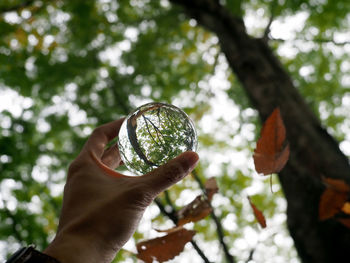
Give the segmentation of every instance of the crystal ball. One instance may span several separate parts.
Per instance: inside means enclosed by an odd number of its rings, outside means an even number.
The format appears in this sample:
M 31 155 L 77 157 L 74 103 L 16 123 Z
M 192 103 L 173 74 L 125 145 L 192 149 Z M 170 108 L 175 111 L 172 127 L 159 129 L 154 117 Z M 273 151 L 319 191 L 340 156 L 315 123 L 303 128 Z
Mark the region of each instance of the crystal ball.
M 149 172 L 186 151 L 196 151 L 198 142 L 195 128 L 193 122 L 184 111 L 173 105 L 156 102 L 152 102 L 139 107 L 129 114 L 124 121 L 120 129 L 118 137 L 118 145 L 122 161 L 130 171 L 138 175 L 141 175 Z

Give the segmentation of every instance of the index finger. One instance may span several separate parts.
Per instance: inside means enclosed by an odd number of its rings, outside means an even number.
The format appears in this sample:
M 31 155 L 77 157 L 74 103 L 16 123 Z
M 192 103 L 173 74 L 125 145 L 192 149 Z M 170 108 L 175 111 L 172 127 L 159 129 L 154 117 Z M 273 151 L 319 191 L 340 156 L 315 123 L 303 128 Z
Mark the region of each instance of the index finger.
M 96 157 L 101 158 L 104 152 L 105 147 L 108 143 L 110 141 L 118 135 L 121 126 L 125 118 L 122 118 L 115 121 L 113 121 L 98 127 L 94 130 L 86 143 L 83 149 L 83 150 L 92 152 Z

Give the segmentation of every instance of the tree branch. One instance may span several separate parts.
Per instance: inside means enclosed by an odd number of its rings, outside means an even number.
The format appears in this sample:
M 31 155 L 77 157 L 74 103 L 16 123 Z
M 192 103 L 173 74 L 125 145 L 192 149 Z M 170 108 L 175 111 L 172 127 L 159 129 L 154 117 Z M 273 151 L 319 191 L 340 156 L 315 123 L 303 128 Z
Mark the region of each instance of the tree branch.
M 171 212 L 167 212 L 164 205 L 162 203 L 159 198 L 156 198 L 154 201 L 157 205 L 163 215 L 165 215 L 170 219 L 172 220 L 174 224 L 177 224 L 178 219 L 175 212 L 176 211 L 174 206 L 169 197 L 169 196 L 165 199 L 167 199 L 167 202 L 172 209 L 172 211 Z M 207 257 L 205 255 L 194 240 L 191 240 L 191 243 L 194 248 L 203 260 L 206 263 L 211 263 Z
M 333 39 L 317 38 L 313 39 L 301 38 L 287 40 L 279 38 L 275 38 L 269 37 L 270 40 L 280 42 L 302 41 L 309 42 L 317 42 L 321 44 L 324 43 L 331 43 L 338 46 L 343 46 L 349 44 L 350 44 L 350 41 L 337 42 Z
M 159 198 L 157 198 L 159 197 L 155 198 L 154 202 L 156 203 L 162 214 L 167 216 L 171 221 L 173 221 L 174 225 L 175 223 L 176 225 L 178 220 L 176 215 L 175 214 L 174 210 L 173 210 L 170 212 L 166 211 L 165 207 Z
M 1 8 L 0 11 L 0 13 L 1 15 L 6 13 L 9 12 L 18 11 L 23 8 L 27 7 L 31 5 L 36 1 L 34 0 L 26 0 L 19 4 L 14 6 Z
M 212 207 L 210 202 L 208 202 L 212 209 L 211 216 L 214 221 L 216 225 L 218 237 L 221 245 L 223 249 L 227 262 L 231 263 L 235 263 L 235 261 L 234 257 L 230 254 L 229 249 L 225 241 L 224 240 L 224 233 L 222 225 L 220 220 L 216 215 L 213 208 Z M 194 171 L 193 169 L 192 174 L 193 176 L 199 185 L 204 195 L 206 196 L 206 191 L 204 186 L 195 169 Z

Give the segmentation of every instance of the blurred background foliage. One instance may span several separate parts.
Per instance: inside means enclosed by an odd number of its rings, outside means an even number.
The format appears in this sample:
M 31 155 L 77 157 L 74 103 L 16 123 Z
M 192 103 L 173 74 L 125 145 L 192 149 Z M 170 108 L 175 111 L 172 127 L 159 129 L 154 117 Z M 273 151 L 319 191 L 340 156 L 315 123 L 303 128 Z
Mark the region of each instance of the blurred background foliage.
M 0 5 L 0 239 L 0 261 L 23 245 L 35 243 L 39 249 L 45 248 L 53 237 L 56 230 L 67 166 L 79 152 L 87 137 L 96 126 L 124 116 L 134 108 L 146 102 L 157 101 L 172 103 L 184 109 L 193 119 L 198 130 L 201 161 L 196 171 L 202 179 L 216 176 L 221 191 L 213 199 L 213 206 L 225 229 L 225 240 L 238 262 L 245 262 L 253 251 L 253 262 L 299 262 L 292 241 L 285 228 L 285 202 L 276 177 L 272 178 L 273 194 L 269 189 L 269 180 L 257 175 L 252 164 L 252 154 L 260 127 L 255 110 L 251 108 L 242 88 L 221 54 L 217 37 L 197 25 L 195 20 L 187 18 L 182 9 L 165 1 L 113 0 L 80 1 L 42 0 L 1 0 Z M 249 34 L 255 37 L 262 37 L 271 17 L 270 45 L 290 73 L 301 93 L 331 134 L 338 139 L 345 154 L 350 155 L 350 122 L 348 115 L 350 108 L 350 55 L 349 20 L 350 2 L 346 0 L 300 0 L 296 1 L 278 0 L 221 1 L 234 14 L 243 17 Z M 224 262 L 213 221 L 208 218 L 190 226 L 198 231 L 195 239 L 212 262 Z M 147 211 L 138 231 L 127 245 L 126 249 L 135 251 L 135 242 L 158 235 L 152 228 L 167 228 L 171 223 L 153 204 Z M 197 182 L 189 177 L 169 191 L 169 196 L 178 208 L 191 201 L 200 191 Z M 268 226 L 265 231 L 258 228 L 246 198 L 250 194 L 254 203 L 264 211 Z M 190 245 L 182 255 L 182 262 L 191 257 L 191 262 L 202 262 Z M 137 261 L 128 251 L 121 251 L 115 260 L 130 262 Z

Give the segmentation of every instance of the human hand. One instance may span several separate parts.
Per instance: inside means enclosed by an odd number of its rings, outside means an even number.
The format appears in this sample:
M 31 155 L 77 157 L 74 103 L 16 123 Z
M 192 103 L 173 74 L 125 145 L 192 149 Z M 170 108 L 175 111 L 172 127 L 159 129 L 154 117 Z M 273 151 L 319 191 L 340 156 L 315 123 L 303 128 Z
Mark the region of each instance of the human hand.
M 198 155 L 193 152 L 185 152 L 162 166 L 143 176 L 125 176 L 113 170 L 119 166 L 121 160 L 117 145 L 105 150 L 106 143 L 116 137 L 124 118 L 119 120 L 106 124 L 95 129 L 78 156 L 69 167 L 67 180 L 64 190 L 63 206 L 60 217 L 58 229 L 55 239 L 44 252 L 57 259 L 62 263 L 81 262 L 87 263 L 94 262 L 111 262 L 117 252 L 129 239 L 133 235 L 146 208 L 158 194 L 179 181 L 192 171 L 198 161 Z

